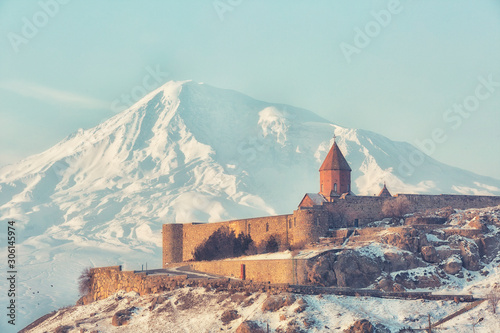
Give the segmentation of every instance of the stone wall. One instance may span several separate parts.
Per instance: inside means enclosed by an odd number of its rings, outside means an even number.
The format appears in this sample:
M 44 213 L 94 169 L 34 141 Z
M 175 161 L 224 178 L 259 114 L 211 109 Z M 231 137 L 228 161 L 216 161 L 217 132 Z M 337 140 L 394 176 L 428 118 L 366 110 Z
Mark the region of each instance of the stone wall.
M 192 260 L 194 250 L 204 241 L 217 230 L 222 227 L 226 226 L 235 231 L 236 236 L 240 233 L 249 234 L 254 242 L 258 244 L 266 240 L 273 234 L 282 241 L 287 242 L 289 238 L 288 225 L 287 221 L 291 219 L 293 215 L 280 215 L 276 216 L 235 220 L 225 222 L 213 223 L 201 223 L 182 224 L 183 228 L 183 253 L 182 257 L 184 261 Z M 178 261 L 170 261 L 173 262 L 180 262 Z
M 406 194 L 399 194 L 394 197 L 362 196 L 348 196 L 342 199 L 341 198 L 335 199 L 331 202 L 326 202 L 321 206 L 315 206 L 317 209 L 321 207 L 326 210 L 331 214 L 330 221 L 330 228 L 336 228 L 349 227 L 354 226 L 356 219 L 360 227 L 372 222 L 383 218 L 382 207 L 386 201 L 394 200 L 398 197 L 402 197 L 407 198 L 411 206 L 409 211 L 414 212 L 423 211 L 429 209 L 437 209 L 451 206 L 456 209 L 481 208 L 500 205 L 500 196 L 476 196 L 454 195 L 428 195 Z
M 500 205 L 500 196 L 429 195 L 399 194 L 395 197 L 361 196 L 348 196 L 344 198 L 336 198 L 319 206 L 314 206 L 310 208 L 301 208 L 293 212 L 293 214 L 236 220 L 216 223 L 196 223 L 163 225 L 163 267 L 171 263 L 193 260 L 193 251 L 213 233 L 222 226 L 226 226 L 235 231 L 236 235 L 240 233 L 249 234 L 257 245 L 268 239 L 271 235 L 275 236 L 283 243 L 294 245 L 319 241 L 319 237 L 325 236 L 329 229 L 333 229 L 356 226 L 362 227 L 369 223 L 383 218 L 382 209 L 385 202 L 401 197 L 407 198 L 410 203 L 412 212 L 442 208 L 450 206 L 457 209 L 478 208 Z
M 259 282 L 280 283 L 288 283 L 293 284 L 297 283 L 296 279 L 296 275 L 294 271 L 295 267 L 295 260 L 288 259 L 276 260 L 230 260 L 210 261 L 196 262 L 190 263 L 191 268 L 198 271 L 235 278 L 240 278 L 241 265 L 244 265 L 245 269 L 246 280 Z
M 285 272 L 290 273 L 290 269 L 293 269 L 292 260 L 271 260 L 266 263 L 250 263 L 248 272 L 253 279 L 244 281 L 234 280 L 227 278 L 203 278 L 189 279 L 187 275 L 169 276 L 165 274 L 160 274 L 148 275 L 144 272 L 122 271 L 120 266 L 114 266 L 94 268 L 91 269 L 91 282 L 90 293 L 79 300 L 76 305 L 87 304 L 96 301 L 104 299 L 112 295 L 121 290 L 128 292 L 134 291 L 142 295 L 174 290 L 178 288 L 189 287 L 201 287 L 213 289 L 254 292 L 259 291 L 265 291 L 278 294 L 288 290 L 288 283 L 280 283 L 268 278 L 273 275 L 273 271 L 276 273 L 277 281 L 287 281 Z M 199 262 L 192 265 L 199 265 L 200 268 L 206 268 L 207 272 L 215 268 L 218 262 Z M 222 264 L 221 269 L 226 269 L 227 272 L 232 272 L 238 270 L 240 266 L 238 262 L 233 262 L 226 265 Z M 257 269 L 263 273 L 258 274 Z M 281 273 L 281 279 L 278 277 Z
M 483 208 L 500 205 L 500 196 L 486 196 L 464 195 L 450 195 L 446 194 L 438 195 L 428 195 L 406 194 L 398 194 L 397 197 L 406 197 L 412 205 L 412 207 L 415 211 L 419 211 L 429 209 L 441 208 L 450 206 L 456 209 Z
M 224 226 L 234 230 L 235 234 L 243 233 L 251 236 L 252 239 L 256 245 L 267 240 L 271 235 L 276 237 L 280 243 L 293 245 L 305 242 L 318 241 L 328 230 L 328 225 L 329 217 L 328 212 L 322 209 L 303 209 L 297 210 L 292 214 L 257 218 L 253 218 L 214 223 L 201 223 L 169 224 L 163 226 L 163 268 L 172 263 L 193 260 L 193 256 L 194 250 L 214 233 L 215 231 Z
M 151 293 L 155 293 L 164 290 L 173 290 L 183 281 L 187 279 L 186 275 L 173 276 L 163 275 L 148 275 L 144 272 L 122 271 L 120 266 L 108 266 L 110 267 L 91 268 L 91 291 L 87 298 L 91 301 L 100 300 L 106 298 L 120 290 L 130 291 L 134 291 L 142 295 Z

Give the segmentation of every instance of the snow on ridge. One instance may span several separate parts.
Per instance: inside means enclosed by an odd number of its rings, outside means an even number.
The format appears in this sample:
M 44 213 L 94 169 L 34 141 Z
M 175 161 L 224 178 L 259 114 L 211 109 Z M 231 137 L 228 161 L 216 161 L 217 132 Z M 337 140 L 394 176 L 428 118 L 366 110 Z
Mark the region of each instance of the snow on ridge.
M 259 112 L 259 117 L 258 124 L 262 127 L 263 136 L 272 135 L 276 136 L 276 141 L 283 146 L 287 138 L 287 132 L 289 125 L 286 123 L 288 122 L 284 112 L 280 111 L 274 107 L 267 107 Z

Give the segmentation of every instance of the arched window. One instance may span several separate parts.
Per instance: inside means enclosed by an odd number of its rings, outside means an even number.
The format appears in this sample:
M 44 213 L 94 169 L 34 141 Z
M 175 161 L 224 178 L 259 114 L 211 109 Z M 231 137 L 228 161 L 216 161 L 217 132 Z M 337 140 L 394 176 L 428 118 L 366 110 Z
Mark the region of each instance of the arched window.
M 349 193 L 350 191 L 350 185 L 349 183 L 347 187 L 348 191 Z
M 334 192 L 337 192 L 337 183 L 335 183 L 334 186 Z
M 269 232 L 269 223 L 266 223 L 266 232 Z
M 252 225 L 248 224 L 248 234 L 252 233 L 251 232 L 251 226 Z
M 288 223 L 289 229 L 293 228 L 292 227 L 292 220 L 290 219 L 289 218 Z

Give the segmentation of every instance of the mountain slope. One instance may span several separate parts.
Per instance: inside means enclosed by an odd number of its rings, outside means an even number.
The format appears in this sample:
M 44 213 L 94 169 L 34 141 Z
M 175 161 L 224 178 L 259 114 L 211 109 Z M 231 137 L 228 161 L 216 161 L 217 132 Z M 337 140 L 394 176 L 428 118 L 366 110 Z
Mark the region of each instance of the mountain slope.
M 150 93 L 129 109 L 88 130 L 80 130 L 46 151 L 0 170 L 0 216 L 2 220 L 16 220 L 22 275 L 18 284 L 25 306 L 19 311 L 30 320 L 50 307 L 56 308 L 77 298 L 74 282 L 83 266 L 125 263 L 125 269 L 137 269 L 148 262 L 150 266 L 160 266 L 161 224 L 174 222 L 213 221 L 292 212 L 304 193 L 318 191 L 318 169 L 332 142 L 334 132 L 338 137 L 337 141 L 353 171 L 353 191 L 358 194 L 372 195 L 378 192 L 385 180 L 391 192 L 500 194 L 500 181 L 444 165 L 428 157 L 409 177 L 398 173 L 401 158 L 407 158 L 416 149 L 407 143 L 395 142 L 372 132 L 345 128 L 335 125 L 309 111 L 289 106 L 258 101 L 239 93 L 189 81 L 170 82 Z

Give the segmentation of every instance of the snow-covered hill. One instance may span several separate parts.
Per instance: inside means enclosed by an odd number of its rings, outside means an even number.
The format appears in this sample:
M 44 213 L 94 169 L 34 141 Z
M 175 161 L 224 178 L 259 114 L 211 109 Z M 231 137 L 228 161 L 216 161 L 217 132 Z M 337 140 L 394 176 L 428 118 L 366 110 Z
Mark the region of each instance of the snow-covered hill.
M 372 195 L 378 192 L 384 180 L 392 192 L 423 193 L 500 194 L 500 181 L 441 164 L 429 157 L 410 175 L 400 174 L 401 159 L 407 160 L 415 148 L 407 143 L 395 142 L 372 132 L 340 127 L 306 110 L 289 106 L 258 101 L 239 93 L 189 81 L 170 82 L 150 93 L 129 109 L 88 130 L 80 130 L 46 151 L 0 169 L 0 220 L 17 220 L 19 283 L 19 320 L 24 324 L 54 308 L 74 302 L 77 297 L 75 279 L 84 266 L 123 264 L 125 269 L 137 269 L 147 262 L 151 266 L 160 266 L 161 224 L 175 222 L 212 221 L 292 212 L 304 193 L 318 191 L 318 169 L 332 142 L 333 133 L 353 170 L 353 191 L 358 194 Z
M 407 300 L 327 295 L 300 295 L 292 296 L 288 294 L 276 296 L 269 296 L 261 292 L 250 294 L 207 291 L 202 288 L 185 288 L 159 294 L 139 296 L 133 292 L 128 293 L 120 292 L 106 299 L 83 306 L 65 308 L 53 313 L 48 314 L 44 321 L 25 333 L 52 332 L 59 328 L 66 328 L 68 332 L 79 332 L 84 328 L 88 333 L 97 330 L 101 332 L 142 332 L 146 333 L 165 332 L 238 332 L 237 328 L 245 321 L 255 322 L 261 328 L 260 332 L 265 332 L 268 325 L 271 332 L 344 332 L 356 321 L 367 320 L 378 329 L 374 332 L 398 332 L 404 328 L 425 329 L 428 324 L 428 314 L 433 323 L 464 308 L 467 304 L 448 301 Z M 470 333 L 474 324 L 475 332 L 488 333 L 496 333 L 500 324 L 500 316 L 492 313 L 491 307 L 485 302 L 472 310 L 440 325 L 437 331 L 445 331 L 459 333 Z M 270 299 L 285 298 L 291 299 L 290 304 L 282 307 L 275 311 L 264 311 L 263 304 Z M 117 327 L 112 325 L 113 316 L 117 311 L 131 309 L 130 318 L 126 325 Z M 228 310 L 235 311 L 235 318 L 227 323 L 223 321 Z

